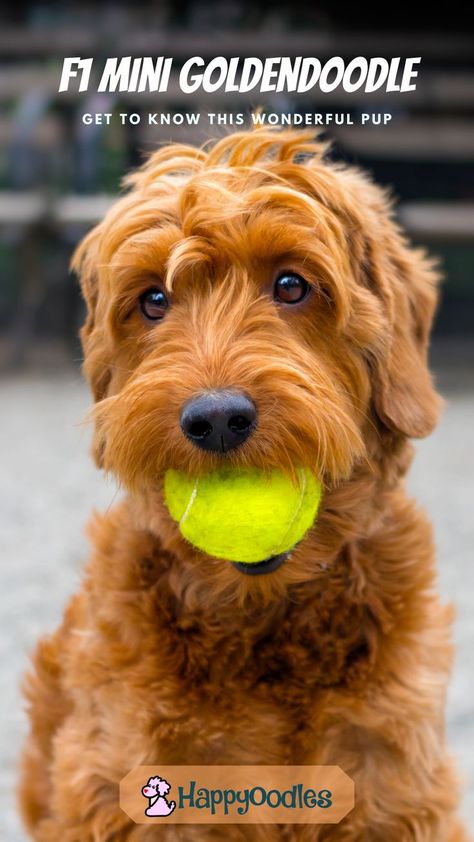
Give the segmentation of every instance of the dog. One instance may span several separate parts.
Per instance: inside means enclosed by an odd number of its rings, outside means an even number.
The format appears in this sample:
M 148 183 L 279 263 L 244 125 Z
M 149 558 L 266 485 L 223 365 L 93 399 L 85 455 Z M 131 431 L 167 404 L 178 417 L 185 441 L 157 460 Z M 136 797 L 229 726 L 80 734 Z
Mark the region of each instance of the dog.
M 149 805 L 145 811 L 145 816 L 167 816 L 171 814 L 175 808 L 176 804 L 174 801 L 168 802 L 166 796 L 169 792 L 171 787 L 169 783 L 159 777 L 152 777 L 142 789 L 142 795 L 149 800 Z
M 327 144 L 307 133 L 263 129 L 231 134 L 204 148 L 172 144 L 159 149 L 126 182 L 126 192 L 78 248 L 73 265 L 80 276 L 88 313 L 82 332 L 86 374 L 95 401 L 93 450 L 96 462 L 126 489 L 125 499 L 90 523 L 92 554 L 81 591 L 71 599 L 60 629 L 40 642 L 25 687 L 32 729 L 23 754 L 20 800 L 27 830 L 38 842 L 114 842 L 138 840 L 311 840 L 339 842 L 460 842 L 468 837 L 456 816 L 458 784 L 444 739 L 444 702 L 452 655 L 450 628 L 452 611 L 438 601 L 431 526 L 405 491 L 404 481 L 412 456 L 411 440 L 431 433 L 441 407 L 426 362 L 439 276 L 435 264 L 422 250 L 412 247 L 394 220 L 390 198 L 361 171 L 332 160 Z M 119 808 L 118 784 L 131 768 L 144 764 L 337 764 L 355 781 L 355 808 L 337 825 L 136 826 Z M 317 523 L 278 567 L 249 577 L 231 563 L 209 557 L 185 542 L 163 503 L 163 475 L 170 467 L 197 476 L 224 465 L 293 472 L 297 465 L 312 466 L 325 488 Z M 196 424 L 185 426 L 182 413 L 192 407 Z

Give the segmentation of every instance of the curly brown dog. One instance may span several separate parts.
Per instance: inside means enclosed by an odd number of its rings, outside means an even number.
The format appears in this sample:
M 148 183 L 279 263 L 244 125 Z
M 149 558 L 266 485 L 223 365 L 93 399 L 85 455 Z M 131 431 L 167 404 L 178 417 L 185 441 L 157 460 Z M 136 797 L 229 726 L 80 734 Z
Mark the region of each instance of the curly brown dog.
M 127 182 L 130 189 L 81 245 L 75 259 L 89 311 L 82 333 L 86 373 L 96 402 L 94 451 L 98 464 L 118 478 L 128 494 L 113 510 L 94 518 L 90 529 L 93 551 L 81 592 L 72 599 L 60 630 L 40 643 L 27 685 L 32 730 L 24 753 L 21 789 L 22 812 L 31 836 L 39 842 L 108 842 L 124 840 L 333 840 L 337 842 L 459 842 L 467 837 L 456 818 L 457 784 L 444 742 L 444 701 L 451 659 L 450 614 L 437 599 L 431 527 L 405 492 L 404 480 L 412 455 L 409 438 L 427 436 L 437 421 L 439 402 L 426 365 L 428 339 L 436 297 L 437 273 L 423 252 L 410 247 L 392 219 L 389 199 L 359 171 L 329 161 L 325 146 L 304 134 L 261 130 L 226 136 L 206 151 L 182 145 L 162 148 Z M 135 826 L 118 806 L 118 783 L 135 765 L 160 764 L 337 764 L 356 781 L 356 806 L 339 825 Z M 325 488 L 318 522 L 277 569 L 246 577 L 234 564 L 206 556 L 186 543 L 163 503 L 162 478 L 169 467 L 198 475 L 223 464 L 292 471 L 295 465 L 313 465 Z M 197 422 L 186 428 L 182 411 L 197 399 L 201 403 Z

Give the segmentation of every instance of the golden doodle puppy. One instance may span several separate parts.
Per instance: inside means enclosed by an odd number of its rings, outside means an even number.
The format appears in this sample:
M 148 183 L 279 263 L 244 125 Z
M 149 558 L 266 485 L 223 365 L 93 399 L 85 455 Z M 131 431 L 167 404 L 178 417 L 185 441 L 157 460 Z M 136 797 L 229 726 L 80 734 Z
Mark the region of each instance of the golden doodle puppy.
M 325 145 L 305 133 L 260 130 L 233 134 L 202 150 L 181 144 L 160 148 L 126 183 L 129 189 L 79 247 L 75 261 L 89 312 L 82 333 L 86 373 L 95 401 L 94 458 L 127 489 L 124 500 L 91 523 L 92 556 L 80 592 L 72 598 L 60 629 L 40 642 L 26 686 L 32 728 L 23 757 L 20 799 L 27 830 L 37 842 L 112 842 L 143 840 L 301 840 L 346 842 L 459 842 L 467 838 L 456 817 L 457 784 L 444 739 L 444 701 L 451 660 L 450 611 L 439 604 L 430 524 L 405 492 L 404 481 L 413 451 L 409 439 L 428 435 L 436 424 L 440 404 L 426 364 L 438 275 L 424 252 L 411 247 L 393 220 L 389 199 L 358 170 L 330 161 Z M 151 764 L 335 764 L 356 782 L 355 808 L 338 825 L 154 826 L 134 824 L 118 807 L 118 783 L 133 766 Z M 325 490 L 317 522 L 290 554 L 263 560 L 255 576 L 244 575 L 241 566 L 205 555 L 185 541 L 163 502 L 163 475 L 170 467 L 198 476 L 223 464 L 291 473 L 295 465 L 312 465 Z

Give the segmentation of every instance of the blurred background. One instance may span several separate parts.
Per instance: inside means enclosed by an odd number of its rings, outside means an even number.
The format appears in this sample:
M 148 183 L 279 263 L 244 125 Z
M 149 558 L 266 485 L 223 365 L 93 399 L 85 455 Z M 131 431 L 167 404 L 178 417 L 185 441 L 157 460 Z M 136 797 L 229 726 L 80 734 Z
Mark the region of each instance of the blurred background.
M 2 554 L 0 610 L 0 726 L 3 732 L 0 771 L 0 837 L 8 842 L 23 842 L 12 793 L 18 748 L 25 727 L 18 687 L 35 639 L 57 625 L 66 597 L 76 588 L 87 549 L 82 531 L 92 506 L 108 507 L 117 493 L 93 468 L 88 456 L 89 431 L 80 426 L 90 400 L 80 377 L 77 333 L 84 311 L 76 281 L 67 270 L 73 247 L 112 202 L 124 173 L 162 142 L 172 140 L 199 143 L 226 130 L 210 128 L 204 118 L 199 127 L 120 126 L 83 126 L 83 112 L 213 111 L 246 112 L 258 106 L 275 111 L 346 113 L 356 118 L 363 112 L 392 113 L 389 126 L 332 126 L 333 156 L 362 165 L 397 196 L 397 213 L 414 241 L 424 244 L 441 259 L 446 278 L 434 334 L 431 364 L 447 405 L 441 425 L 429 440 L 420 443 L 409 485 L 432 516 L 439 550 L 441 592 L 457 604 L 457 654 L 448 705 L 448 738 L 460 762 L 465 788 L 464 813 L 474 825 L 474 678 L 471 653 L 474 647 L 474 567 L 472 563 L 474 482 L 474 30 L 459 16 L 431 10 L 429 21 L 410 8 L 390 22 L 379 6 L 324 3 L 188 0 L 136 2 L 28 2 L 0 7 L 0 326 L 1 424 L 0 550 Z M 95 57 L 123 56 L 173 56 L 175 72 L 189 56 L 310 56 L 422 57 L 416 91 L 403 94 L 320 93 L 317 89 L 307 94 L 182 94 L 173 76 L 167 94 L 98 94 L 56 93 L 64 56 Z

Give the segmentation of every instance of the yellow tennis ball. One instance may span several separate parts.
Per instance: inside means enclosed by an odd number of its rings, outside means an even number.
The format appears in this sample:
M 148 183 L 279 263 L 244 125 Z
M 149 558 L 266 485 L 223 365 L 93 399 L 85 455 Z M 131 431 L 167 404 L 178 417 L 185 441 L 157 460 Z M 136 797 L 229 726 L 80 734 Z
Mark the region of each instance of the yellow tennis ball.
M 164 482 L 165 500 L 170 514 L 178 524 L 182 536 L 200 550 L 212 556 L 234 562 L 257 563 L 289 551 L 299 542 L 315 521 L 321 496 L 321 484 L 309 469 L 301 468 L 298 472 L 298 484 L 294 483 L 287 475 L 278 470 L 266 473 L 256 469 L 235 470 L 230 468 L 224 468 L 199 478 L 193 478 L 184 473 L 171 469 L 166 472 Z

